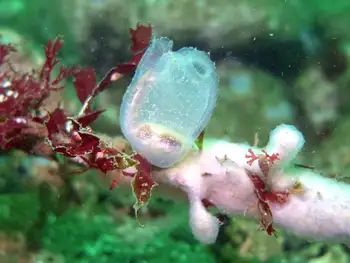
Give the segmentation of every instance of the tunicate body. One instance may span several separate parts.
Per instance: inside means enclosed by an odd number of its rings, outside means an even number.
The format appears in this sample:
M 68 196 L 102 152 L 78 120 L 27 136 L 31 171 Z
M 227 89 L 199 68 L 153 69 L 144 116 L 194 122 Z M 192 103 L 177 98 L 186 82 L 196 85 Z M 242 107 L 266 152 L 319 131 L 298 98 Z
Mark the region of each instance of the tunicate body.
M 208 54 L 191 47 L 186 47 L 174 52 L 173 47 L 173 42 L 166 37 L 154 38 L 142 58 L 137 68 L 134 76 L 124 95 L 120 111 L 120 123 L 123 134 L 129 142 L 134 151 L 138 152 L 153 165 L 162 168 L 170 167 L 184 158 L 193 145 L 196 139 L 208 123 L 216 104 L 218 88 L 218 77 L 214 63 L 210 58 Z

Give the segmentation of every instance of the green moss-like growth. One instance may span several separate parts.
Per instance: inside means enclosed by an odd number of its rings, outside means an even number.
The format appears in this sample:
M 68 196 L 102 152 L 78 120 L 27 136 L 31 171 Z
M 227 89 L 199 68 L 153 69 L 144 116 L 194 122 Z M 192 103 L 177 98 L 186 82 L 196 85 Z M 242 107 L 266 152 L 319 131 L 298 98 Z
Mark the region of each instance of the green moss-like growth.
M 124 218 L 123 222 L 115 222 L 109 217 L 103 214 L 90 216 L 83 213 L 72 210 L 60 218 L 52 218 L 52 221 L 48 225 L 43 239 L 45 248 L 50 251 L 56 254 L 61 254 L 65 256 L 67 262 L 85 263 L 90 262 L 118 262 L 122 263 L 133 262 L 181 262 L 187 263 L 198 261 L 205 263 L 214 263 L 215 261 L 209 251 L 204 247 L 196 243 L 190 243 L 176 235 L 179 231 L 189 233 L 187 229 L 177 228 L 172 224 L 166 225 L 167 219 L 157 220 L 151 221 L 146 223 L 144 228 L 140 228 L 134 219 Z
M 39 207 L 38 197 L 34 194 L 27 193 L 29 194 L 6 194 L 0 195 L 0 230 L 7 233 L 11 233 L 24 232 L 28 230 L 37 218 Z

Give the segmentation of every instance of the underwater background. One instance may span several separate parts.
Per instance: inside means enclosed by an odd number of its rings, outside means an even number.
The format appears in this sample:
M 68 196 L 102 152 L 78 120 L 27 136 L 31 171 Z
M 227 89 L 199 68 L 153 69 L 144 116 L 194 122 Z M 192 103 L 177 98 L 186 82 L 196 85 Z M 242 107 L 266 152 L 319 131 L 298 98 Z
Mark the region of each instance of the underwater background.
M 205 131 L 206 138 L 224 139 L 229 141 L 253 143 L 256 133 L 264 145 L 267 141 L 270 131 L 282 123 L 294 124 L 304 134 L 307 144 L 298 158 L 299 163 L 308 164 L 325 176 L 350 183 L 350 136 L 350 1 L 342 0 L 114 0 L 0 0 L 0 32 L 2 44 L 12 44 L 17 50 L 11 57 L 12 65 L 17 72 L 29 72 L 42 66 L 46 59 L 43 46 L 61 34 L 65 45 L 58 56 L 66 66 L 80 65 L 94 68 L 98 79 L 102 78 L 110 69 L 130 59 L 130 28 L 135 28 L 139 22 L 152 24 L 154 35 L 168 37 L 174 41 L 176 49 L 189 46 L 208 52 L 215 63 L 220 78 L 218 100 L 212 117 Z M 194 262 L 209 263 L 261 263 L 346 263 L 350 262 L 350 248 L 345 245 L 313 242 L 295 236 L 279 228 L 276 238 L 259 231 L 256 222 L 243 218 L 217 214 L 223 223 L 216 244 L 203 246 L 193 237 L 188 224 L 188 204 L 185 197 L 172 189 L 155 189 L 148 205 L 140 209 L 136 220 L 133 207 L 136 199 L 128 184 L 118 185 L 110 192 L 110 184 L 115 179 L 113 173 L 105 174 L 94 169 L 81 173 L 71 173 L 64 158 L 58 157 L 53 160 L 36 156 L 20 150 L 4 150 L 0 151 L 0 263 L 190 263 Z M 113 84 L 96 98 L 94 109 L 106 109 L 92 125 L 94 131 L 116 139 L 116 143 L 124 143 L 119 122 L 119 111 L 123 95 L 132 76 L 128 76 Z M 68 78 L 64 84 L 67 88 L 50 96 L 46 109 L 54 108 L 59 105 L 72 114 L 79 111 L 81 104 L 75 93 L 72 80 Z

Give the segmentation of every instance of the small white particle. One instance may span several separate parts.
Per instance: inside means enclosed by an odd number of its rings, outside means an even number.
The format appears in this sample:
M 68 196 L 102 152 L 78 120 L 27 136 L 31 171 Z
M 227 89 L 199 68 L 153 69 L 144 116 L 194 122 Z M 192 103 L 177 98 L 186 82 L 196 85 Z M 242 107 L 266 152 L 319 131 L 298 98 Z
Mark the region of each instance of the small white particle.
M 15 122 L 19 124 L 21 123 L 25 124 L 26 122 L 26 120 L 22 118 L 17 118 L 16 117 Z
M 11 86 L 11 82 L 7 80 L 5 82 L 4 80 L 1 84 L 1 88 L 7 88 Z
M 15 93 L 11 90 L 7 90 L 6 92 L 6 96 L 11 96 Z

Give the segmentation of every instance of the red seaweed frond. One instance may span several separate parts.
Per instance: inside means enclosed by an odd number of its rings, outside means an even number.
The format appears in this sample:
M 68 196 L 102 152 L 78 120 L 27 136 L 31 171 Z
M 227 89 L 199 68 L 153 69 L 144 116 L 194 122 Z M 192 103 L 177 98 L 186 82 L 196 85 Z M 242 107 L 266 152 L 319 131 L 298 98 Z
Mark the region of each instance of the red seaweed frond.
M 276 231 L 273 227 L 273 216 L 269 204 L 272 203 L 277 203 L 281 205 L 285 204 L 288 200 L 290 193 L 289 191 L 281 192 L 273 192 L 267 189 L 265 183 L 259 176 L 248 171 L 246 171 L 253 184 L 255 188 L 255 192 L 258 199 L 258 210 L 260 214 L 260 225 L 261 225 L 260 229 L 267 232 L 270 236 Z
M 130 50 L 132 51 L 132 57 L 129 62 L 118 65 L 110 70 L 102 79 L 98 84 L 96 81 L 95 70 L 87 68 L 80 71 L 75 74 L 75 81 L 74 83 L 76 92 L 79 99 L 83 106 L 80 114 L 85 114 L 90 112 L 91 104 L 93 100 L 99 93 L 103 91 L 113 82 L 120 79 L 124 75 L 133 73 L 150 43 L 152 34 L 152 27 L 149 25 L 145 25 L 137 24 L 136 30 L 130 28 L 130 36 L 132 43 Z
M 255 192 L 257 196 L 258 200 L 258 209 L 260 216 L 260 230 L 265 231 L 271 236 L 275 231 L 273 227 L 273 216 L 270 207 L 269 203 L 277 203 L 281 205 L 285 204 L 288 200 L 290 192 L 289 191 L 283 192 L 279 192 L 273 191 L 268 187 L 267 183 L 269 179 L 269 174 L 271 166 L 279 159 L 279 154 L 277 153 L 269 155 L 265 149 L 261 150 L 262 154 L 256 155 L 252 149 L 248 149 L 248 152 L 245 157 L 248 158 L 247 164 L 252 165 L 254 161 L 258 161 L 259 168 L 263 174 L 264 178 L 260 177 L 260 176 L 249 171 L 247 173 L 253 184 L 255 188 Z
M 24 74 L 4 70 L 0 71 L 0 147 L 6 149 L 21 149 L 31 153 L 38 151 L 45 151 L 45 156 L 53 158 L 53 152 L 59 153 L 80 163 L 84 163 L 89 168 L 97 169 L 105 173 L 116 169 L 123 170 L 134 165 L 137 169 L 137 173 L 133 175 L 133 189 L 137 201 L 135 205 L 136 209 L 147 204 L 151 195 L 151 191 L 155 184 L 150 176 L 152 166 L 140 155 L 127 156 L 121 149 L 116 149 L 93 132 L 90 126 L 104 110 L 91 110 L 91 104 L 96 96 L 110 86 L 111 82 L 118 80 L 124 75 L 133 73 L 151 41 L 152 29 L 151 25 L 142 25 L 138 24 L 136 29 L 130 29 L 131 47 L 132 56 L 129 62 L 115 66 L 98 83 L 94 69 L 76 67 L 68 68 L 61 64 L 58 55 L 64 44 L 61 35 L 53 40 L 49 40 L 44 49 L 46 59 L 38 75 L 30 73 Z M 43 107 L 43 103 L 53 91 L 59 91 L 66 87 L 62 82 L 69 77 L 73 77 L 76 94 L 83 106 L 77 116 L 68 116 L 60 106 L 50 112 Z M 0 45 L 0 68 L 2 68 L 10 52 L 15 51 L 11 45 Z M 117 182 L 113 181 L 110 189 L 116 187 Z M 58 66 L 58 75 L 52 75 Z
M 279 154 L 277 153 L 275 153 L 271 155 L 266 152 L 267 151 L 263 149 L 260 151 L 264 154 L 260 154 L 256 155 L 253 151 L 252 149 L 248 149 L 248 153 L 244 157 L 248 159 L 247 163 L 248 165 L 252 165 L 254 161 L 258 160 L 259 167 L 264 175 L 267 177 L 271 166 L 278 160 L 279 160 Z

